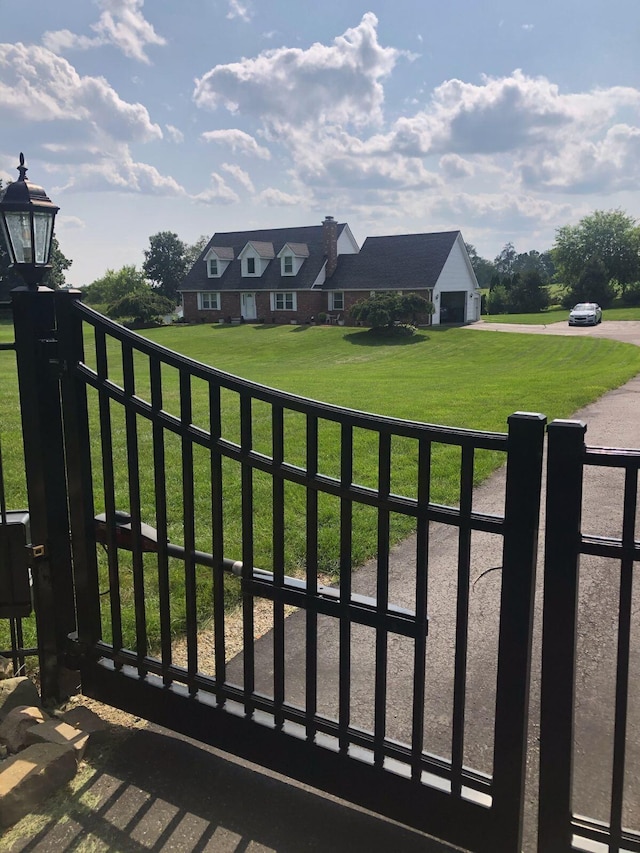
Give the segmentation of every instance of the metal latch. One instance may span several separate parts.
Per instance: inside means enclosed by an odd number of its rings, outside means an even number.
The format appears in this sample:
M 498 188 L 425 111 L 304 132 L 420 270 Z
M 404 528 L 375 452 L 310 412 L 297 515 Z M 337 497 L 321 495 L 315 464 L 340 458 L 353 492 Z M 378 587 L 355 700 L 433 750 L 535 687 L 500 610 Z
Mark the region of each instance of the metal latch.
M 41 544 L 37 545 L 30 544 L 26 546 L 26 548 L 28 553 L 31 560 L 33 560 L 44 557 L 46 552 L 45 545 Z

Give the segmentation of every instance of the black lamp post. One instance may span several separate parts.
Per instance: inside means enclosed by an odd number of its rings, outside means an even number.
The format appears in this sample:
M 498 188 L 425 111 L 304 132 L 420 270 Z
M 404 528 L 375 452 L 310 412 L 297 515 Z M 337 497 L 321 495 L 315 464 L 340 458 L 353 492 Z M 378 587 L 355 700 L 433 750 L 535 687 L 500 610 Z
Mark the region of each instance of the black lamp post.
M 24 166 L 24 155 L 20 152 L 19 179 L 8 186 L 0 203 L 0 226 L 9 254 L 10 266 L 18 272 L 30 289 L 35 289 L 41 281 L 44 275 L 51 267 L 50 258 L 53 235 L 54 218 L 59 208 L 52 203 L 43 188 L 28 181 L 25 176 L 28 169 Z

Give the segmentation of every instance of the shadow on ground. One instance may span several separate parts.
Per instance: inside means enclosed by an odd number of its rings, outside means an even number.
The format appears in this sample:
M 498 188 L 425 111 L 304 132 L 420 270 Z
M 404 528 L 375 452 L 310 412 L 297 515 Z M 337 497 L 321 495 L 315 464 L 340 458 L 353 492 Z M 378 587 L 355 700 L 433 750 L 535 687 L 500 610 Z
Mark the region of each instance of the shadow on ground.
M 23 835 L 8 846 L 0 843 L 0 850 L 51 853 L 67 850 L 116 850 L 125 853 L 164 851 L 232 853 L 299 853 L 303 851 L 330 851 L 334 853 L 380 853 L 395 850 L 407 853 L 450 853 L 453 849 L 416 832 L 259 770 L 208 748 L 154 727 L 135 731 L 108 756 L 83 785 L 65 800 L 64 819 L 39 820 L 35 814 L 35 834 Z

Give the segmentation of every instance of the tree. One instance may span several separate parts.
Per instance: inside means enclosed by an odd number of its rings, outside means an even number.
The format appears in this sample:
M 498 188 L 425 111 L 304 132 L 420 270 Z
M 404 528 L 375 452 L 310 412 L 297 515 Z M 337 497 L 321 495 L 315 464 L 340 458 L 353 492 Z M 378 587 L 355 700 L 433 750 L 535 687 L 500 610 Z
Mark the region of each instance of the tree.
M 579 278 L 569 290 L 563 301 L 566 308 L 580 302 L 595 302 L 604 308 L 609 307 L 613 301 L 615 294 L 614 289 L 609 279 L 607 269 L 599 257 L 592 257 L 587 262 Z
M 186 258 L 187 246 L 174 232 L 164 231 L 153 235 L 149 238 L 150 248 L 144 251 L 145 259 L 143 266 L 143 271 L 162 295 L 174 300 L 174 305 L 178 300 L 178 288 L 186 275 Z
M 508 312 L 509 298 L 508 292 L 503 283 L 495 282 L 486 298 L 486 302 L 487 314 L 492 315 L 503 314 Z
M 623 291 L 628 283 L 640 279 L 640 231 L 634 219 L 620 209 L 607 211 L 597 211 L 585 217 L 575 226 L 564 226 L 557 230 L 555 243 L 552 251 L 554 260 L 562 279 L 570 286 L 576 285 L 580 277 L 591 261 L 598 259 L 602 262 L 607 282 L 617 281 Z
M 555 272 L 555 268 L 549 251 L 542 253 L 535 250 L 518 254 L 514 261 L 512 269 L 514 273 L 518 273 L 535 272 L 539 274 L 542 284 L 547 284 Z
M 209 241 L 209 237 L 206 235 L 201 235 L 194 243 L 186 246 L 185 255 L 185 268 L 187 272 L 191 269 L 200 256 Z
M 476 276 L 477 281 L 480 288 L 489 288 L 492 276 L 495 274 L 495 265 L 490 261 L 480 257 L 475 248 L 472 244 L 465 243 L 466 249 L 470 259 L 472 267 Z
M 434 313 L 434 305 L 423 297 L 415 293 L 403 294 L 384 292 L 372 296 L 355 304 L 350 310 L 351 316 L 357 321 L 362 322 L 370 326 L 375 330 L 390 328 L 399 323 L 406 322 L 416 323 L 419 319 Z
M 152 291 L 142 272 L 133 265 L 125 265 L 119 270 L 108 269 L 102 278 L 96 280 L 83 289 L 85 301 L 90 304 L 111 305 L 121 298 L 134 292 L 143 291 Z
M 542 277 L 537 269 L 531 269 L 521 274 L 516 273 L 508 294 L 508 308 L 507 313 L 537 313 L 547 308 L 549 304 L 549 297 L 546 289 L 543 285 Z
M 52 269 L 45 274 L 42 284 L 53 289 L 60 289 L 66 285 L 64 271 L 68 269 L 72 265 L 72 260 L 68 259 L 61 251 L 57 237 L 54 235 L 52 239 L 51 256 L 50 260 Z
M 170 299 L 148 288 L 147 290 L 138 290 L 123 296 L 108 308 L 107 313 L 114 318 L 130 317 L 137 323 L 148 323 L 163 315 L 171 313 L 175 307 L 175 303 Z
M 501 251 L 494 261 L 495 269 L 499 276 L 510 276 L 515 272 L 514 265 L 518 256 L 514 246 L 512 242 L 508 242 Z

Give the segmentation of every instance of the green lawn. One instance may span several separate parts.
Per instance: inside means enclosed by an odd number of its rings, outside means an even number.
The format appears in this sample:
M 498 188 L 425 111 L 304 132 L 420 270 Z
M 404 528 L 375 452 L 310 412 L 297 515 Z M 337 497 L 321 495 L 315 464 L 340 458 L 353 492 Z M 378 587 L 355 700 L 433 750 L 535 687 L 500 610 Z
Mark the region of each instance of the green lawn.
M 558 306 L 554 306 L 544 312 L 531 314 L 512 314 L 490 315 L 486 314 L 481 317 L 483 321 L 495 323 L 542 325 L 567 321 L 569 310 Z M 619 321 L 640 320 L 640 306 L 635 307 L 614 307 L 603 310 L 603 319 Z
M 508 416 L 516 410 L 539 411 L 552 418 L 566 417 L 610 389 L 620 385 L 640 371 L 640 348 L 602 339 L 473 333 L 457 328 L 427 329 L 409 339 L 379 341 L 362 329 L 301 326 L 201 326 L 164 327 L 144 332 L 149 338 L 200 361 L 246 378 L 319 400 L 401 418 L 455 426 L 505 431 Z M 9 508 L 25 506 L 13 353 L 0 352 L 0 403 L 4 415 L 0 427 Z M 271 480 L 265 475 L 255 473 L 255 564 L 269 569 L 272 562 Z M 287 486 L 286 570 L 301 571 L 305 553 L 304 519 L 305 495 L 302 487 Z M 238 559 L 241 553 L 239 470 L 236 463 L 225 464 L 225 555 Z M 197 547 L 210 551 L 211 487 L 207 454 L 202 448 L 195 448 Z M 440 444 L 434 451 L 433 500 L 456 504 L 459 476 L 459 452 Z M 338 564 L 338 499 L 320 496 L 321 570 L 334 575 Z M 182 541 L 181 448 L 178 440 L 167 440 L 170 539 Z M 393 443 L 393 492 L 415 495 L 416 447 L 408 440 Z M 143 518 L 153 524 L 155 511 L 150 430 L 142 423 L 139 432 Z M 354 472 L 359 483 L 376 486 L 376 449 L 373 437 L 360 430 L 354 438 Z M 376 551 L 376 518 L 372 510 L 357 511 L 352 560 L 358 564 Z M 286 461 L 305 465 L 305 421 L 300 415 L 286 415 L 285 444 Z M 128 507 L 128 486 L 124 463 L 124 424 L 115 413 L 113 423 L 117 470 L 117 503 L 123 508 Z M 339 430 L 327 427 L 320 434 L 320 471 L 334 476 L 338 475 Z M 184 567 L 176 561 L 171 570 L 173 631 L 180 633 L 184 626 Z M 271 411 L 264 403 L 254 406 L 254 442 L 257 449 L 270 454 Z M 153 647 L 158 642 L 157 591 L 152 568 L 146 597 L 149 641 Z M 238 441 L 238 399 L 229 393 L 224 396 L 223 424 L 225 437 Z M 207 397 L 205 383 L 193 382 L 193 423 L 207 425 Z M 169 411 L 178 412 L 178 377 L 167 371 L 163 406 Z M 204 573 L 196 595 L 199 618 L 204 621 L 210 613 L 210 583 Z M 103 508 L 97 429 L 93 429 L 97 512 Z M 482 480 L 501 460 L 488 453 L 477 455 L 476 480 Z M 122 560 L 123 608 L 126 620 L 131 617 L 130 573 Z M 411 523 L 403 516 L 391 520 L 395 540 L 411 531 Z M 0 340 L 12 339 L 11 328 L 0 325 Z M 144 372 L 136 393 L 145 396 Z M 237 588 L 230 580 L 229 595 L 237 595 Z M 116 346 L 111 350 L 117 378 Z

